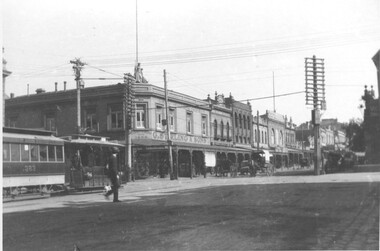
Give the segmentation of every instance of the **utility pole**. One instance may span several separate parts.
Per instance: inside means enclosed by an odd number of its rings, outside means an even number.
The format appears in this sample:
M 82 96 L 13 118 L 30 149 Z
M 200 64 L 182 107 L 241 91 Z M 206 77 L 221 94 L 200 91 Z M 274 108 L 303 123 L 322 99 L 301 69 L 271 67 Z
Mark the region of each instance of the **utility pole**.
M 314 167 L 315 175 L 319 175 L 321 171 L 321 167 L 323 163 L 321 163 L 321 156 L 320 133 L 320 110 L 325 110 L 326 108 L 325 96 L 324 69 L 324 59 L 319 59 L 314 56 L 311 58 L 305 58 L 305 78 L 306 105 L 313 105 L 312 116 L 312 120 L 314 131 Z
M 133 175 L 132 177 L 132 150 L 131 131 L 133 127 L 134 107 L 134 92 L 133 87 L 135 79 L 131 74 L 124 74 L 124 82 L 125 86 L 124 97 L 123 107 L 124 111 L 125 143 L 125 162 L 128 173 L 127 181 L 135 180 Z
M 257 109 L 257 150 L 259 150 L 260 135 L 259 128 L 260 128 L 259 125 L 259 112 Z
M 168 152 L 169 164 L 170 176 L 170 180 L 174 180 L 175 179 L 173 169 L 173 164 L 172 147 L 172 143 L 170 133 L 170 123 L 168 101 L 168 94 L 166 76 L 166 70 L 163 71 L 164 76 L 164 80 L 165 98 L 166 118 L 165 121 L 167 134 Z
M 272 73 L 273 87 L 273 106 L 274 112 L 276 112 L 275 99 L 275 85 L 274 74 L 274 70 Z
M 78 134 L 81 134 L 82 133 L 81 126 L 81 99 L 80 95 L 81 83 L 81 71 L 85 63 L 81 62 L 82 61 L 78 58 L 74 59 L 76 60 L 71 60 L 70 63 L 73 64 L 73 68 L 75 76 L 76 85 L 77 91 L 77 130 Z

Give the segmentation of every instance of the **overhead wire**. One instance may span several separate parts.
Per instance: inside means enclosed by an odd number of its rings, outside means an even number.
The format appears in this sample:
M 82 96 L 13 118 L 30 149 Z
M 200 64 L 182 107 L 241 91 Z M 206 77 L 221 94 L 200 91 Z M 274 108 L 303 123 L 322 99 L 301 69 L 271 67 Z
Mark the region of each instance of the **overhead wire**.
M 311 49 L 312 48 L 325 48 L 333 46 L 342 45 L 336 43 L 343 39 L 344 44 L 347 44 L 359 42 L 366 42 L 365 38 L 347 40 L 347 38 L 340 38 L 340 40 L 335 37 L 331 37 L 332 40 L 323 41 L 323 37 L 318 39 L 322 39 L 322 42 L 315 39 L 305 45 L 295 47 L 290 43 L 298 42 L 304 42 L 311 39 L 301 40 L 302 38 L 291 41 L 281 42 L 283 46 L 289 46 L 289 48 L 284 48 L 278 47 L 279 43 L 275 44 L 269 44 L 253 47 L 255 46 L 248 46 L 237 48 L 230 48 L 214 49 L 206 51 L 191 52 L 187 52 L 180 54 L 159 55 L 146 57 L 146 61 L 143 65 L 150 66 L 168 64 L 174 64 L 200 62 L 241 58 L 276 54 L 294 52 Z M 87 65 L 91 67 L 110 74 L 120 77 L 121 75 L 102 69 L 111 67 L 115 69 L 128 66 L 134 66 L 134 58 L 131 58 L 130 64 L 125 62 L 121 63 L 100 65 L 94 66 L 93 63 Z M 33 77 L 37 77 L 40 75 L 50 72 L 50 69 L 42 69 L 35 72 L 22 74 L 22 76 Z M 193 47 L 196 48 L 209 48 L 213 46 L 205 46 L 203 47 Z M 188 49 L 180 49 L 176 51 L 182 51 Z M 59 66 L 54 69 L 59 70 Z M 66 63 L 60 66 L 68 65 Z M 186 81 L 186 79 L 181 79 L 182 81 Z
M 242 56 L 246 55 L 247 51 L 249 52 L 253 45 L 247 47 L 230 48 L 214 49 L 206 51 L 192 51 L 186 52 L 179 54 L 169 54 L 149 56 L 145 57 L 141 57 L 141 61 L 146 64 L 155 63 L 158 59 L 166 63 L 170 63 L 170 60 L 179 60 L 185 58 L 189 55 L 193 57 L 195 56 L 200 57 L 208 57 L 217 56 L 221 54 L 225 57 L 228 53 L 233 55 Z M 348 37 L 340 37 L 335 35 L 327 40 L 324 38 L 319 38 L 293 39 L 292 41 L 280 42 L 282 43 L 265 44 L 258 46 L 254 46 L 259 48 L 255 52 L 256 54 L 261 55 L 261 52 L 268 53 L 268 46 L 272 46 L 276 48 L 276 52 L 282 52 L 278 48 L 284 47 L 295 46 L 299 49 L 301 44 L 306 44 L 307 42 L 307 47 L 302 49 L 310 48 L 312 46 L 319 45 L 323 42 L 324 44 L 329 45 L 329 43 L 335 44 L 343 42 L 355 42 L 364 40 L 367 38 L 357 38 L 348 33 L 344 35 Z M 119 60 L 129 61 L 135 59 L 131 57 L 132 58 L 120 58 Z M 115 62 L 115 58 L 111 58 L 112 62 Z M 284 52 L 290 48 L 285 48 Z M 304 47 L 306 45 L 301 45 Z
M 251 45 L 256 43 L 263 42 L 267 43 L 271 41 L 281 40 L 285 39 L 289 39 L 289 38 L 293 39 L 296 37 L 293 35 L 288 35 L 286 36 L 282 36 L 274 37 L 266 39 L 261 39 L 250 41 L 235 43 L 216 44 L 203 46 L 183 48 L 171 50 L 150 51 L 144 52 L 140 52 L 139 51 L 140 55 L 146 54 L 150 54 L 166 52 L 171 52 L 188 50 L 201 49 L 213 47 L 228 46 L 236 45 L 251 44 Z M 352 34 L 353 31 L 357 31 L 359 29 L 363 31 L 364 30 L 369 28 L 373 28 L 374 30 L 378 32 L 378 25 L 373 24 L 369 24 L 365 25 L 358 26 L 352 27 L 350 27 L 350 29 L 346 31 L 342 31 L 336 32 L 332 35 L 335 39 L 339 33 L 342 34 Z M 320 32 L 308 33 L 302 36 L 300 36 L 300 38 L 305 37 L 310 38 L 310 36 L 325 35 L 331 35 L 331 32 L 322 31 Z M 124 55 L 130 55 L 134 57 L 134 53 L 130 52 L 132 53 L 118 54 L 105 55 L 95 56 L 89 56 L 89 58 L 103 57 L 108 56 L 108 57 Z M 112 58 L 109 59 L 113 60 Z
M 304 95 L 305 91 L 296 91 L 298 92 L 293 92 L 280 94 L 269 96 L 260 97 L 247 99 L 239 100 L 234 100 L 234 102 L 245 102 L 258 100 L 269 99 L 280 97 L 290 96 L 291 95 L 295 95 L 303 93 Z M 205 104 L 201 105 L 186 105 L 174 106 L 170 106 L 170 107 L 175 109 L 182 108 L 194 107 L 197 108 L 204 108 L 209 107 L 209 104 Z M 150 107 L 145 109 L 148 110 L 153 110 L 162 109 L 164 108 Z M 204 100 L 199 100 L 202 101 L 206 101 Z

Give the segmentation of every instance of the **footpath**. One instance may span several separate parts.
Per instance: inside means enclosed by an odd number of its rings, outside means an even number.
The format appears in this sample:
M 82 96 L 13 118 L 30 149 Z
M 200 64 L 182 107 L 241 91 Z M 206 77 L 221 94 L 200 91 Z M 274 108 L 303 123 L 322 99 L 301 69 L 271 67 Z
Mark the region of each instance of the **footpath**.
M 123 184 L 120 189 L 120 194 L 126 193 L 131 194 L 141 192 L 149 192 L 169 190 L 172 191 L 176 190 L 200 188 L 210 186 L 249 184 L 261 184 L 284 183 L 296 183 L 351 182 L 363 182 L 380 181 L 380 172 L 360 172 L 353 170 L 349 170 L 343 173 L 339 173 L 319 175 L 318 176 L 314 175 L 314 169 L 309 167 L 310 168 L 289 168 L 277 169 L 273 176 L 268 176 L 262 173 L 258 173 L 256 177 L 244 176 L 239 175 L 236 177 L 218 177 L 208 174 L 206 178 L 202 176 L 193 177 L 192 179 L 188 177 L 182 177 L 176 180 L 170 180 L 170 178 L 149 177 L 149 178 L 133 181 Z M 81 191 L 69 190 L 71 191 L 62 191 L 54 193 L 49 193 L 33 195 L 24 195 L 16 196 L 13 198 L 3 198 L 3 203 L 27 200 L 43 199 L 71 195 L 98 194 L 102 193 L 103 189 L 97 188 L 93 190 Z

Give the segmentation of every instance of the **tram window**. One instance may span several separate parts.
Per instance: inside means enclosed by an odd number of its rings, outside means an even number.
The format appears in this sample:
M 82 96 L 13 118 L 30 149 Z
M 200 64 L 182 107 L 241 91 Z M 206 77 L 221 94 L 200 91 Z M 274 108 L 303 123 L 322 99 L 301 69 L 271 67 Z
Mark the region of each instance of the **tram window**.
M 28 144 L 21 144 L 21 161 L 29 161 L 29 149 L 30 149 Z
M 63 160 L 63 146 L 56 146 L 56 154 L 57 160 L 58 162 L 62 162 Z
M 40 161 L 47 161 L 47 145 L 40 145 Z
M 3 161 L 10 161 L 10 144 L 8 143 L 3 143 Z
M 31 161 L 38 161 L 38 145 L 30 145 Z
M 49 145 L 48 148 L 48 155 L 49 161 L 54 162 L 55 160 L 55 147 L 51 145 Z
M 19 162 L 20 160 L 20 144 L 11 144 L 11 161 Z

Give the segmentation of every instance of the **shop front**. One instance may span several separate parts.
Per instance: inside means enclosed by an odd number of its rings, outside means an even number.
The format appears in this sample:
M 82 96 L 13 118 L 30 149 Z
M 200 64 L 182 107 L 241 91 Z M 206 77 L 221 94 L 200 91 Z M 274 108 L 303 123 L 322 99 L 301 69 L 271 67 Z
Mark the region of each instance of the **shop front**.
M 200 137 L 176 134 L 171 134 L 171 144 L 173 163 L 173 172 L 175 177 L 187 177 L 192 178 L 196 176 L 202 176 L 207 172 L 214 173 L 216 166 L 220 165 L 221 161 L 228 160 L 232 163 L 239 163 L 250 156 L 250 150 L 230 147 L 214 146 L 210 145 L 210 139 L 207 137 Z M 164 178 L 170 176 L 169 163 L 169 144 L 165 133 L 156 132 L 143 132 L 133 135 L 132 140 L 134 171 L 137 179 L 146 176 L 152 176 Z

